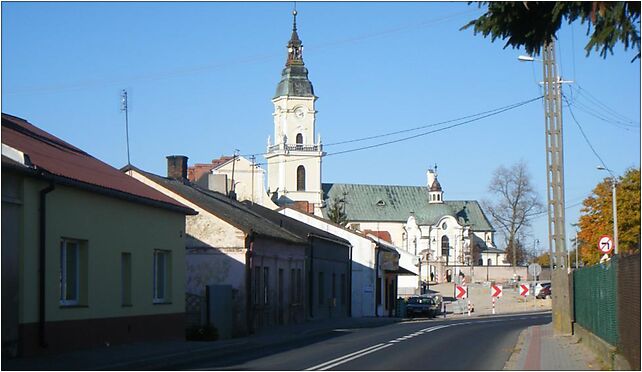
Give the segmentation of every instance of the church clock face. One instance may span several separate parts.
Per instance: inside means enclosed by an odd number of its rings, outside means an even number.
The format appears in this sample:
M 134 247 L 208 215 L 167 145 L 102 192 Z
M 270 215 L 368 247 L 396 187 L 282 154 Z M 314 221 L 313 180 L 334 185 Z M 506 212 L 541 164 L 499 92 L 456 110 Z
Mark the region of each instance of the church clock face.
M 294 113 L 297 118 L 303 118 L 305 114 L 304 109 L 300 107 L 296 109 L 295 109 Z

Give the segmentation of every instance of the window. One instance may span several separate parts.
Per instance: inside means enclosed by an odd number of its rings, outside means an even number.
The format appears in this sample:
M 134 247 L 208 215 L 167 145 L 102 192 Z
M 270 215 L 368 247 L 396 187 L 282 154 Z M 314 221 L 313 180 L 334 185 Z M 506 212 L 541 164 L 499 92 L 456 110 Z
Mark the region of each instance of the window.
M 346 301 L 346 276 L 345 274 L 341 274 L 341 304 L 344 305 L 345 305 Z
M 254 290 L 253 288 L 254 296 L 254 304 L 258 305 L 261 301 L 261 289 L 260 282 L 261 274 L 261 270 L 260 266 L 256 266 L 254 269 Z
M 295 281 L 296 273 L 296 269 L 291 269 L 290 278 L 290 303 L 292 304 L 296 302 L 296 292 L 297 294 L 296 287 L 296 279 Z
M 303 144 L 303 137 L 301 133 L 298 133 L 296 136 L 296 144 Z
M 324 296 L 325 298 L 324 289 L 324 274 L 323 272 L 319 272 L 318 277 L 318 300 L 320 306 L 324 303 Z
M 301 165 L 297 167 L 297 191 L 305 191 L 305 170 L 304 166 Z
M 487 265 L 490 266 L 492 265 L 492 260 L 493 259 L 489 258 L 487 260 Z
M 303 292 L 302 273 L 301 269 L 297 269 L 297 303 L 301 303 L 303 300 Z
M 263 304 L 266 305 L 269 303 L 269 267 L 264 267 L 263 270 Z
M 154 250 L 153 263 L 153 303 L 168 303 L 170 300 L 169 286 L 170 280 L 170 251 Z
M 450 249 L 449 244 L 449 240 L 447 236 L 443 236 L 441 240 L 441 244 L 442 256 L 449 256 L 449 251 Z
M 121 255 L 121 306 L 132 306 L 131 295 L 131 253 L 122 252 Z
M 332 275 L 332 297 L 333 301 L 336 300 L 336 275 L 334 272 Z
M 60 243 L 60 305 L 80 305 L 80 245 L 78 241 L 72 240 L 62 239 Z

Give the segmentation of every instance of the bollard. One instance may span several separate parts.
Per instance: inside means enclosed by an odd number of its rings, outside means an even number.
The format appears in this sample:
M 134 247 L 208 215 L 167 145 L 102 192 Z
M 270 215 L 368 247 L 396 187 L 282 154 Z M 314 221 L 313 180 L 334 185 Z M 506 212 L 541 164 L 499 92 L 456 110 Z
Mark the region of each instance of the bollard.
M 445 301 L 441 303 L 443 304 L 442 305 L 443 317 L 446 318 L 446 305 Z
M 495 312 L 495 303 L 496 299 L 494 296 L 492 299 L 492 313 L 494 316 Z
M 467 308 L 468 312 L 468 316 L 471 316 L 471 304 L 469 299 Z

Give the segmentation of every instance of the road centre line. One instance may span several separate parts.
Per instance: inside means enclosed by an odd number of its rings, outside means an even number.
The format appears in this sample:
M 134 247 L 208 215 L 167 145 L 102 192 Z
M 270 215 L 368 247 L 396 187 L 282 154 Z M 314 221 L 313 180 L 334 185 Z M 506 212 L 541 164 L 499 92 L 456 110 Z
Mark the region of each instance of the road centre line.
M 340 360 L 353 356 L 381 346 L 385 343 L 381 343 L 376 345 L 368 347 L 352 353 L 348 354 L 332 360 L 322 363 L 306 369 L 304 370 L 315 370 L 319 369 L 319 370 L 325 366 L 333 363 Z
M 311 367 L 304 370 L 327 370 L 356 359 L 369 354 L 409 339 L 413 337 L 445 328 L 457 326 L 481 323 L 500 322 L 521 319 L 521 318 L 501 319 L 494 319 L 474 321 L 461 322 L 429 327 L 408 335 L 396 338 L 396 339 L 368 347 L 360 350 Z M 526 317 L 523 319 L 536 319 L 542 316 L 531 316 L 530 317 Z
M 327 370 L 335 367 L 355 359 L 359 358 L 363 356 L 383 349 L 394 345 L 388 343 L 374 349 L 372 349 L 364 353 L 350 357 L 350 358 L 342 360 L 336 363 L 319 369 L 320 370 Z
M 374 352 L 385 348 L 414 337 L 411 335 L 407 335 L 387 342 L 386 344 L 381 343 L 346 355 L 306 369 L 306 370 L 326 370 L 340 365 Z M 460 325 L 465 323 L 460 323 L 458 324 L 450 324 L 431 327 L 424 330 L 419 334 L 427 333 L 449 327 Z

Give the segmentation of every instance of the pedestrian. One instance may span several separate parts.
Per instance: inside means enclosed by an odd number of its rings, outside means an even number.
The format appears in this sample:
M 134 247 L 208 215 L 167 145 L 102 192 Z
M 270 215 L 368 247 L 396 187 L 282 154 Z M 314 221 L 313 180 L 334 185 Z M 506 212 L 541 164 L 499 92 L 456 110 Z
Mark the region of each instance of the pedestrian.
M 434 282 L 434 272 L 430 272 L 430 282 Z

